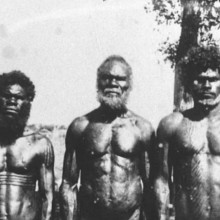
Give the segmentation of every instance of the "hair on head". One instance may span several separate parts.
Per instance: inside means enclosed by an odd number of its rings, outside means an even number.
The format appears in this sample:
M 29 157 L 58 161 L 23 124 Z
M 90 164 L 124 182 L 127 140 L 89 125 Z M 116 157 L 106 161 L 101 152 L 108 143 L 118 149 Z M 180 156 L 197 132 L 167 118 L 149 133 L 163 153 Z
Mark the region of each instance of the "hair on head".
M 21 86 L 26 92 L 27 97 L 29 101 L 33 101 L 33 100 L 35 96 L 35 87 L 33 83 L 30 79 L 30 78 L 26 76 L 23 72 L 15 70 L 8 73 L 4 73 L 0 75 L 0 94 L 7 86 L 17 84 Z
M 99 67 L 97 73 L 98 75 L 104 71 L 105 71 L 106 67 L 110 64 L 114 62 L 119 62 L 123 64 L 127 67 L 127 72 L 129 77 L 130 75 L 130 78 L 132 74 L 132 70 L 131 67 L 123 57 L 119 55 L 112 55 L 108 57 L 107 57 Z
M 206 46 L 208 47 L 200 46 L 195 46 L 188 50 L 187 55 L 182 58 L 178 64 L 178 65 L 181 69 L 183 80 L 183 82 L 186 88 L 189 89 L 188 87 L 192 82 L 196 75 L 205 71 L 210 68 L 210 69 L 215 70 L 219 70 L 220 73 L 220 52 L 218 47 L 216 46 Z

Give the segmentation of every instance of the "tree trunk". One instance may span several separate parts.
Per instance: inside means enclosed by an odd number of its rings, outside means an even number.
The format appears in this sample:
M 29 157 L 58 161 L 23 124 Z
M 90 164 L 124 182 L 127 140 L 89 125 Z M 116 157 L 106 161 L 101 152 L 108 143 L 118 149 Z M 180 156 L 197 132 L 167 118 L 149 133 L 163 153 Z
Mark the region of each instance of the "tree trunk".
M 199 2 L 195 0 L 183 0 L 181 1 L 183 8 L 182 24 L 182 28 L 179 45 L 177 49 L 176 64 L 177 64 L 175 68 L 175 75 L 174 96 L 174 101 L 175 111 L 182 111 L 186 109 L 187 109 L 193 105 L 191 96 L 184 91 L 183 81 L 182 83 L 181 77 L 182 73 L 180 68 L 178 67 L 178 63 L 182 57 L 184 57 L 189 49 L 193 46 L 197 45 L 198 34 L 200 19 Z

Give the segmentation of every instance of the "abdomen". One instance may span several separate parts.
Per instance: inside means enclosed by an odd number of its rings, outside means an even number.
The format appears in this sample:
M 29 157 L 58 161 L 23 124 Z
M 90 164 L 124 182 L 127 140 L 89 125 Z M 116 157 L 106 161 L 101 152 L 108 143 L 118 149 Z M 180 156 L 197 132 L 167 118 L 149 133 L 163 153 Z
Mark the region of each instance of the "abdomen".
M 118 156 L 114 156 L 110 158 L 106 158 L 103 166 L 103 159 L 94 167 L 94 171 L 87 175 L 87 172 L 84 173 L 82 169 L 82 186 L 80 190 L 80 197 L 82 205 L 85 209 L 93 210 L 97 210 L 105 212 L 115 213 L 122 213 L 132 211 L 141 205 L 143 190 L 142 183 L 137 166 L 137 161 L 131 161 L 130 159 L 124 158 Z
M 175 199 L 176 207 L 176 219 L 179 220 L 192 220 L 196 219 L 205 220 L 215 220 L 220 219 L 220 211 L 219 207 L 220 199 L 220 175 L 219 177 L 220 169 L 220 163 L 216 163 L 213 155 L 204 153 L 195 155 L 189 163 L 182 164 L 182 169 L 179 170 L 179 176 L 177 173 L 176 176 L 177 176 L 175 185 L 176 185 Z
M 0 220 L 6 219 L 15 220 L 33 220 L 37 219 L 39 213 L 38 213 L 40 209 L 39 205 L 40 203 L 38 199 L 37 195 L 35 191 L 35 185 L 33 181 L 27 176 L 20 175 L 8 173 L 6 174 L 1 173 L 0 176 Z

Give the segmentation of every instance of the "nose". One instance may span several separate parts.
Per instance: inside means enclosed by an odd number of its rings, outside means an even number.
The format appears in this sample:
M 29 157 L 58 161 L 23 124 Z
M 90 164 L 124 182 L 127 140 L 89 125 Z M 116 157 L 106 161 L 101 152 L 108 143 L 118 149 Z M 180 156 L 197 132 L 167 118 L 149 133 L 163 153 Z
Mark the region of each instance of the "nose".
M 114 78 L 113 77 L 110 81 L 110 85 L 114 86 L 118 86 L 117 80 Z
M 211 88 L 211 84 L 209 80 L 205 80 L 204 87 L 205 88 Z
M 17 105 L 17 99 L 15 97 L 11 97 L 11 98 L 7 100 L 7 103 L 11 105 Z

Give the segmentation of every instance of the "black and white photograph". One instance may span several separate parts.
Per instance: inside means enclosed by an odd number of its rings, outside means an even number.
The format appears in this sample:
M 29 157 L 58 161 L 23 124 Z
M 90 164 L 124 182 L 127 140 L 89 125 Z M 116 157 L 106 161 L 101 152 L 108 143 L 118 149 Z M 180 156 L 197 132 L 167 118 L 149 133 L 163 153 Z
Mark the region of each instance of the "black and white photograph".
M 35 0 L 1 0 L 0 15 L 0 220 L 220 220 L 220 28 L 220 0 Z

